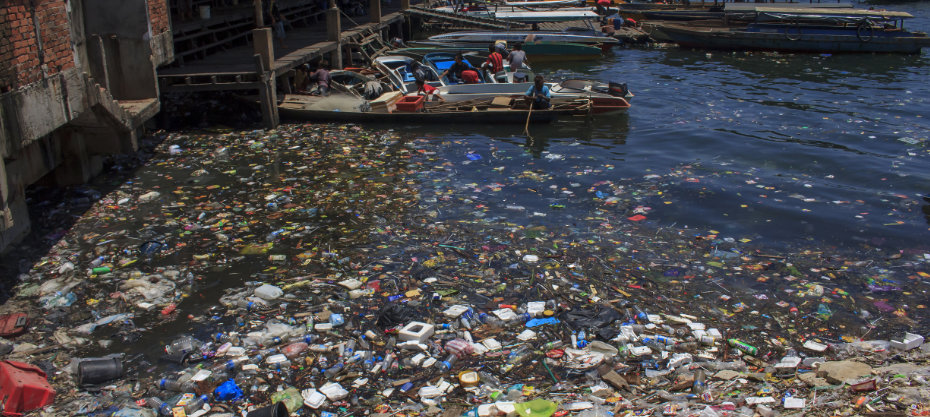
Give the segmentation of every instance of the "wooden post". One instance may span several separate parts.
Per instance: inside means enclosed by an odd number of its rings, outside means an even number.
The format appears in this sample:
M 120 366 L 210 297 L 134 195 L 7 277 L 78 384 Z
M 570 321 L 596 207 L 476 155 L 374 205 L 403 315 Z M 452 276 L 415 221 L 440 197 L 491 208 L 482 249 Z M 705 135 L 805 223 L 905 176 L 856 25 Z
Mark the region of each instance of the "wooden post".
M 382 19 L 381 6 L 381 0 L 369 0 L 369 15 L 371 23 L 380 24 Z
M 336 43 L 335 51 L 332 54 L 330 62 L 334 69 L 340 69 L 344 66 L 342 65 L 341 36 L 341 24 L 340 11 L 336 5 L 335 0 L 330 0 L 330 6 L 326 13 L 327 40 Z
M 265 71 L 263 59 L 259 54 L 255 54 L 254 58 L 257 72 L 259 76 L 259 91 L 260 105 L 262 113 L 262 121 L 266 128 L 271 129 L 276 128 L 280 122 L 277 106 L 275 82 L 274 71 Z
M 254 0 L 253 5 L 254 3 L 254 9 L 256 28 L 260 28 L 264 27 L 264 21 L 263 16 L 264 16 L 262 4 L 262 0 Z
M 410 0 L 401 0 L 401 10 L 406 10 L 410 8 Z
M 271 29 L 266 27 L 252 30 L 253 42 L 253 47 L 256 70 L 260 83 L 259 92 L 263 123 L 268 128 L 275 128 L 279 123 L 279 118 L 277 109 L 276 88 L 276 79 L 274 69 L 274 57 L 272 33 Z

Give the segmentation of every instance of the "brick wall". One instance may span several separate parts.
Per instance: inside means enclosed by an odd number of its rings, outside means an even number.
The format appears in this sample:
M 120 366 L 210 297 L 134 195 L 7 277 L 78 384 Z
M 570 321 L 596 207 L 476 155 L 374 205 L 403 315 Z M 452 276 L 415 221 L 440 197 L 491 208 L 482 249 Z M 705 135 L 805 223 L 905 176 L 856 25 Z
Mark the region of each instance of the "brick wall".
M 13 90 L 40 80 L 45 76 L 50 76 L 74 66 L 74 58 L 71 46 L 70 24 L 64 0 L 5 0 L 0 3 L 0 93 Z M 36 31 L 36 21 L 40 27 Z M 43 74 L 43 65 L 47 66 Z
M 170 30 L 170 19 L 167 0 L 148 0 L 149 15 L 152 31 L 152 35 L 155 36 Z

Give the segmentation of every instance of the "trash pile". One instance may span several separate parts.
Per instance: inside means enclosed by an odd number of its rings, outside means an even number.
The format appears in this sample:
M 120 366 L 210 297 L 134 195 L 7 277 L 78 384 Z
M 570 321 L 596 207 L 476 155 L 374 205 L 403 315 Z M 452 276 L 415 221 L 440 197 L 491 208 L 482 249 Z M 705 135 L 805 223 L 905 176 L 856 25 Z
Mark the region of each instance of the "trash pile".
M 930 349 L 923 302 L 928 255 L 917 251 L 877 262 L 814 251 L 777 255 L 716 233 L 650 228 L 639 219 L 670 177 L 586 184 L 595 201 L 589 219 L 572 219 L 582 226 L 561 228 L 560 201 L 543 199 L 535 208 L 492 196 L 504 188 L 543 189 L 554 179 L 536 170 L 515 168 L 515 174 L 479 184 L 455 184 L 459 172 L 507 151 L 467 152 L 461 161 L 443 160 L 435 144 L 391 131 L 369 131 L 354 126 L 306 124 L 265 131 L 167 135 L 154 157 L 111 191 L 94 195 L 95 202 L 68 231 L 52 231 L 57 243 L 21 277 L 13 298 L 3 304 L 6 360 L 0 363 L 0 390 L 8 368 L 41 376 L 19 391 L 40 390 L 45 400 L 28 402 L 12 394 L 3 409 L 35 415 L 154 416 L 416 415 L 529 417 L 639 415 L 693 416 L 812 415 L 930 415 Z

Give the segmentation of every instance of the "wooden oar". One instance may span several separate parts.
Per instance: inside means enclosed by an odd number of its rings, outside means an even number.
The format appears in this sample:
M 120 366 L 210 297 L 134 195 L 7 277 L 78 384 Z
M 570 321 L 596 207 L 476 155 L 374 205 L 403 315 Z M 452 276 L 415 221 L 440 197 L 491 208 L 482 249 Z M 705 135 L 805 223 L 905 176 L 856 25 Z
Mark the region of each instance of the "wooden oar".
M 524 133 L 529 137 L 532 139 L 532 138 L 528 130 L 533 108 L 533 103 L 530 103 L 529 108 L 528 115 L 526 121 Z

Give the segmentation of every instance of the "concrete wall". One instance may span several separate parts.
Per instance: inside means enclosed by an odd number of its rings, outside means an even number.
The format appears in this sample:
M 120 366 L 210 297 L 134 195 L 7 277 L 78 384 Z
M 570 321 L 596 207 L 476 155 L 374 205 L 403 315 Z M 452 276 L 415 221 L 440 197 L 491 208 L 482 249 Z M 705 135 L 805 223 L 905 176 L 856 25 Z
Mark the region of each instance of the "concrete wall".
M 30 229 L 24 189 L 40 179 L 61 185 L 86 181 L 101 170 L 103 155 L 135 151 L 142 124 L 157 113 L 159 105 L 155 67 L 173 59 L 172 37 L 166 0 L 0 0 L 0 253 L 23 237 Z
M 67 2 L 60 0 L 4 0 L 0 5 L 0 64 L 0 93 L 14 90 L 74 67 L 74 54 L 71 48 L 71 38 Z

